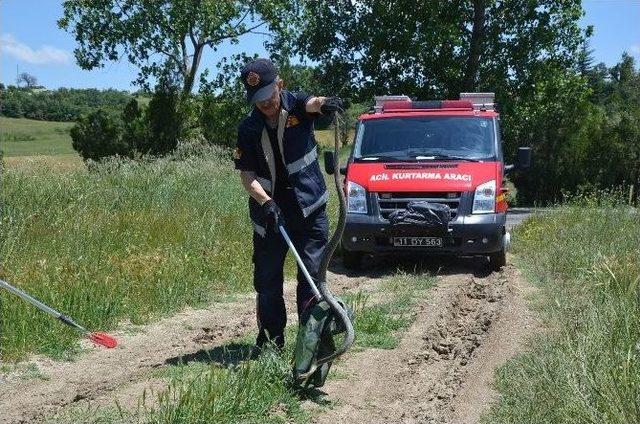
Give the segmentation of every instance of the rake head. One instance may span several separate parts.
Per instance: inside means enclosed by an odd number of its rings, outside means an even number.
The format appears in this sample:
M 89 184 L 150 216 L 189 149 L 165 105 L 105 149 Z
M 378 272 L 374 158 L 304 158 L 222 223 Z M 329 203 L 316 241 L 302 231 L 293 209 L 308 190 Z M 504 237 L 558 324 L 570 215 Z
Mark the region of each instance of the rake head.
M 117 340 L 113 337 L 105 333 L 99 332 L 94 332 L 92 333 L 88 333 L 87 336 L 93 343 L 103 346 L 107 348 L 115 348 L 117 345 Z

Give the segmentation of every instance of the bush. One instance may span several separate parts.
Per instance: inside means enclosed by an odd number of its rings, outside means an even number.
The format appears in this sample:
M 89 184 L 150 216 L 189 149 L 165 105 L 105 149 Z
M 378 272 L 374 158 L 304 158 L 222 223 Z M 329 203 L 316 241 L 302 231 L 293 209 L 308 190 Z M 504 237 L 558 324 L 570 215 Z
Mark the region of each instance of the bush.
M 119 124 L 115 118 L 103 110 L 99 109 L 80 119 L 76 125 L 71 130 L 72 146 L 85 160 L 89 159 L 97 161 L 105 157 L 114 155 L 127 156 L 131 155 L 131 149 L 122 139 L 122 130 Z
M 179 95 L 176 87 L 168 84 L 162 84 L 155 92 L 149 104 L 147 111 L 147 118 L 150 132 L 150 136 L 143 152 L 158 156 L 162 156 L 172 151 L 177 145 L 182 126 L 181 116 L 179 112 Z
M 129 103 L 126 105 L 122 113 L 123 128 L 122 141 L 133 151 L 143 154 L 150 150 L 151 137 L 149 131 L 147 120 L 143 110 L 139 108 L 138 103 L 136 99 L 131 99 Z
M 200 116 L 200 124 L 204 136 L 210 143 L 224 146 L 233 147 L 236 143 L 238 123 L 247 114 L 249 107 L 242 92 L 238 89 L 234 90 L 230 90 L 225 94 L 220 95 L 210 94 L 203 94 L 202 109 Z

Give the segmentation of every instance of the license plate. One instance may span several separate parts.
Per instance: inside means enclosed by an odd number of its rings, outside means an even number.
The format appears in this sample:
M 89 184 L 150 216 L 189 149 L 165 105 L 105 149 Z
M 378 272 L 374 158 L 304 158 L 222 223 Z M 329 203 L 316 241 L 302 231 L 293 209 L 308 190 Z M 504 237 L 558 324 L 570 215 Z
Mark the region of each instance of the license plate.
M 424 247 L 442 247 L 443 242 L 442 238 L 432 237 L 394 237 L 393 242 L 394 246 Z

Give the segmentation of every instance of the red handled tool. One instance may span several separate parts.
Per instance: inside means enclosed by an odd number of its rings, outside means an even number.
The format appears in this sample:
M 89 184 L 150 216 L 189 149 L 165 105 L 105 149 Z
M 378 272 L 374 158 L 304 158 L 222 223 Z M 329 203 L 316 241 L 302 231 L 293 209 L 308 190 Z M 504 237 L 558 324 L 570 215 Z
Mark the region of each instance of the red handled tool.
M 2 280 L 0 280 L 0 287 L 18 296 L 45 312 L 63 322 L 63 323 L 80 331 L 90 340 L 94 343 L 109 348 L 113 348 L 117 346 L 117 340 L 113 337 L 105 333 L 99 332 L 90 332 L 80 325 L 73 321 L 73 319 L 55 310 L 17 288 Z

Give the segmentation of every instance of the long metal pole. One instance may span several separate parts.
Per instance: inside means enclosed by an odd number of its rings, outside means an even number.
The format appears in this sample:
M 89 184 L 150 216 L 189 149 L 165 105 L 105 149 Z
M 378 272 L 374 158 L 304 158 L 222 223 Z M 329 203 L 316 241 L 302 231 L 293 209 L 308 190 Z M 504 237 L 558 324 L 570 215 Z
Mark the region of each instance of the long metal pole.
M 285 240 L 290 249 L 293 253 L 298 264 L 309 284 L 310 285 L 315 296 L 318 301 L 322 300 L 322 296 L 319 291 L 316 285 L 303 262 L 296 249 L 283 226 L 279 224 L 279 230 L 281 234 Z
M 50 307 L 26 293 L 3 280 L 0 280 L 0 287 L 5 289 L 10 292 L 20 297 L 33 305 L 43 311 L 62 321 L 67 324 L 75 327 L 84 332 L 88 332 L 85 328 L 76 323 L 69 317 L 61 313 Z

